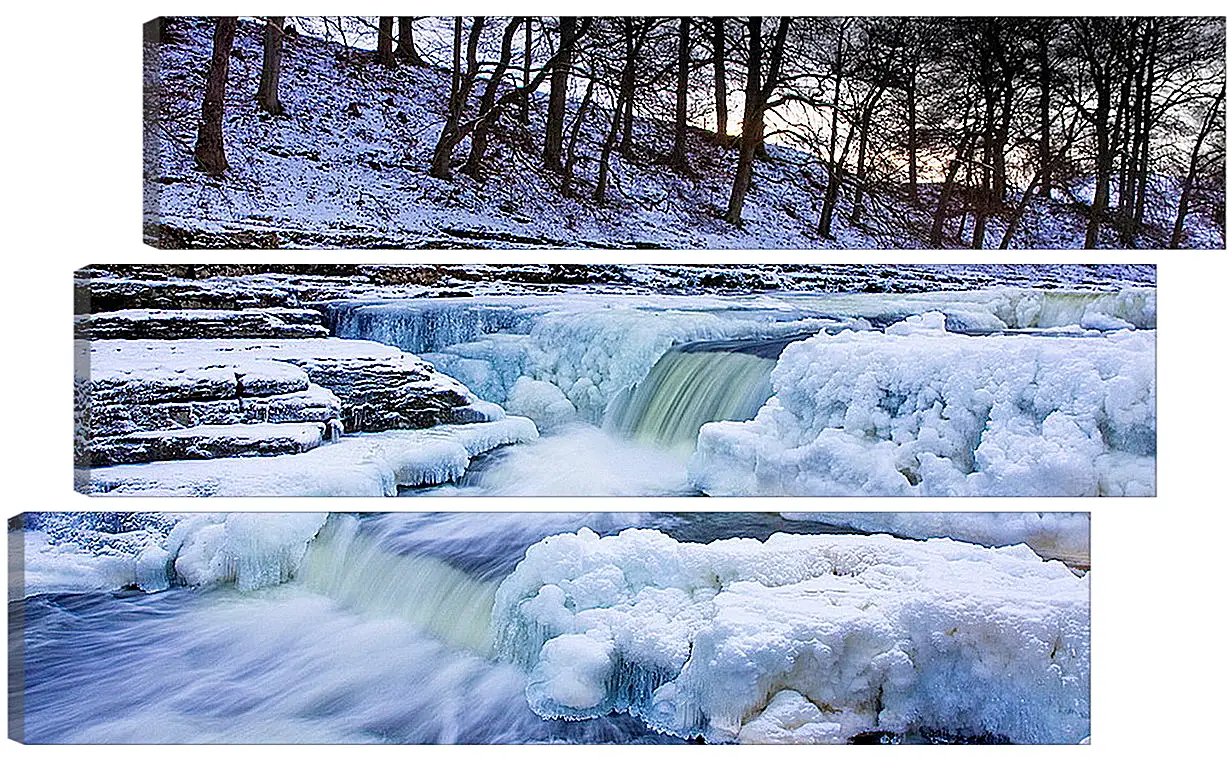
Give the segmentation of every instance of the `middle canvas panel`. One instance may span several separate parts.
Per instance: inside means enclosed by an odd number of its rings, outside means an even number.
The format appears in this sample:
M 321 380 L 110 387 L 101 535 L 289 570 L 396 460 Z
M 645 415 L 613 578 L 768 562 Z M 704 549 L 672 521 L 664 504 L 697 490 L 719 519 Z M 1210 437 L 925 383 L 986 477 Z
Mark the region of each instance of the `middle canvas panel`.
M 88 495 L 455 495 L 1152 496 L 1156 487 L 1156 278 L 1154 265 L 610 265 L 196 265 L 94 265 L 76 272 L 76 485 Z

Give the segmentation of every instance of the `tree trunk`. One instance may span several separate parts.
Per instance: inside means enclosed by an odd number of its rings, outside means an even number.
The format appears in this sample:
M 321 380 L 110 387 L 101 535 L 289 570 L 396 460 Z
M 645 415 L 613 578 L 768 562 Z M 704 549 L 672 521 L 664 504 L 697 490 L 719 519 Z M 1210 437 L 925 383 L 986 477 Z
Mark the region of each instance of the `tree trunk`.
M 673 149 L 672 150 L 671 164 L 679 173 L 686 173 L 688 169 L 686 146 L 688 77 L 690 66 L 690 25 L 691 21 L 689 17 L 681 17 L 679 27 L 679 41 Z
M 264 48 L 261 78 L 257 96 L 260 106 L 272 115 L 281 115 L 284 111 L 279 98 L 279 88 L 285 16 L 271 17 L 267 18 L 264 33 Z
M 380 16 L 378 26 L 378 40 L 377 51 L 379 64 L 390 67 L 395 66 L 395 60 L 393 54 L 393 35 L 394 17 L 388 16 Z
M 223 124 L 225 95 L 231 52 L 237 24 L 237 16 L 223 16 L 218 19 L 215 27 L 212 52 L 202 109 L 202 118 L 193 154 L 199 167 L 208 175 L 221 177 L 229 167 L 224 152 Z
M 726 75 L 724 17 L 714 17 L 714 37 L 713 41 L 716 114 L 717 123 L 716 136 L 718 143 L 724 147 L 728 142 L 728 113 Z
M 622 116 L 622 127 L 619 150 L 624 156 L 631 156 L 634 146 L 634 97 L 636 74 L 636 64 L 635 27 L 634 20 L 630 17 L 625 17 L 625 57 L 626 61 L 625 76 L 621 83 L 621 87 L 624 91 L 622 98 L 624 109 Z
M 533 17 L 526 17 L 524 34 L 523 86 L 525 93 L 520 106 L 520 120 L 523 125 L 528 126 L 530 121 L 530 91 L 529 86 L 531 78 L 532 60 L 532 31 Z
M 604 204 L 606 199 L 606 191 L 609 181 L 609 175 L 610 159 L 615 147 L 620 125 L 623 103 L 623 92 L 621 88 L 611 115 L 610 124 L 603 144 L 599 162 L 599 170 L 594 197 L 595 202 L 600 205 Z M 628 63 L 623 66 L 626 72 Z
M 1109 109 L 1110 96 L 1107 84 L 1105 87 L 1098 86 L 1098 101 L 1094 116 L 1094 124 L 1096 139 L 1095 191 L 1085 235 L 1083 249 L 1095 249 L 1098 242 L 1101 225 L 1109 206 L 1110 192 L 1110 179 L 1113 168 L 1109 120 Z
M 851 218 L 853 223 L 859 223 L 864 209 L 864 196 L 866 185 L 866 159 L 868 148 L 870 126 L 875 107 L 884 90 L 881 86 L 876 88 L 868 98 L 858 125 L 859 137 L 858 158 L 856 174 L 856 185 L 853 209 Z
M 577 158 L 577 150 L 580 132 L 588 110 L 596 83 L 596 78 L 590 77 L 588 81 L 571 130 L 566 151 L 567 158 L 565 164 L 561 186 L 561 194 L 565 197 L 571 197 L 575 165 Z
M 420 67 L 425 66 L 425 62 L 417 52 L 413 36 L 413 16 L 400 16 L 398 20 L 398 29 L 397 46 L 395 52 L 395 57 L 411 65 Z
M 1187 174 L 1185 179 L 1176 214 L 1175 221 L 1168 245 L 1169 249 L 1178 249 L 1181 244 L 1184 222 L 1189 210 L 1190 199 L 1193 193 L 1198 171 L 1198 162 L 1203 143 L 1211 131 L 1221 110 L 1221 105 L 1225 98 L 1225 89 L 1223 85 L 1221 90 L 1208 111 L 1192 151 Z
M 940 192 L 930 234 L 930 247 L 935 248 L 943 248 L 943 226 L 946 216 L 946 209 L 955 188 L 956 180 L 964 163 L 964 157 L 971 140 L 972 132 L 966 132 L 957 148 Z
M 1039 162 L 1042 173 L 1037 194 L 1047 199 L 1051 198 L 1053 183 L 1051 149 L 1051 103 L 1052 75 L 1049 51 L 1049 27 L 1045 27 L 1040 35 L 1038 48 L 1040 91 L 1040 129 Z
M 577 18 L 570 16 L 559 17 L 560 39 L 559 45 L 561 53 L 552 69 L 547 121 L 546 127 L 544 159 L 546 167 L 550 170 L 561 173 L 563 169 L 562 158 L 564 125 L 566 114 L 567 92 L 569 75 L 572 64 L 572 48 L 575 36 Z
M 502 39 L 499 60 L 488 80 L 479 104 L 479 120 L 472 132 L 471 150 L 463 171 L 469 175 L 477 177 L 487 148 L 490 128 L 498 118 L 499 111 L 495 108 L 498 92 L 511 61 L 516 32 L 523 21 L 523 17 L 513 17 L 507 25 Z

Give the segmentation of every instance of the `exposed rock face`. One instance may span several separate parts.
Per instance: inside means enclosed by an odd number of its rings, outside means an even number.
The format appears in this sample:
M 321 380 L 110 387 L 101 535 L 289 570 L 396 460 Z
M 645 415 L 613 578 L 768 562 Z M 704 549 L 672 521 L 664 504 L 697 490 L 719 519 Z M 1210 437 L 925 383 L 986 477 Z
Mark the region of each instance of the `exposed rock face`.
M 79 314 L 98 313 L 129 309 L 212 309 L 239 310 L 257 308 L 295 307 L 298 303 L 295 294 L 286 288 L 256 284 L 251 281 L 240 283 L 224 279 L 202 280 L 160 279 L 126 279 L 94 275 L 89 271 L 84 270 L 78 273 L 74 288 L 75 311 Z
M 263 338 L 286 339 L 310 339 L 327 337 L 328 329 L 323 326 L 324 316 L 315 310 L 286 310 L 282 308 L 261 308 L 261 310 L 121 310 L 114 312 L 99 312 L 94 315 L 78 315 L 73 319 L 76 337 L 82 339 L 251 339 Z
M 75 337 L 89 339 L 165 339 L 218 338 L 321 338 L 328 335 L 321 312 L 309 309 L 266 308 L 262 309 L 228 310 L 208 309 L 184 310 L 131 309 L 75 316 Z
M 76 460 L 81 467 L 180 458 L 271 455 L 306 451 L 345 432 L 416 428 L 489 420 L 503 415 L 475 398 L 467 388 L 413 355 L 378 343 L 327 338 L 306 340 L 243 339 L 125 340 L 79 341 L 81 355 L 76 378 L 77 433 Z
M 125 463 L 218 458 L 224 457 L 265 456 L 304 452 L 321 445 L 330 426 L 326 423 L 309 422 L 289 424 L 244 424 L 210 425 L 170 430 L 135 432 L 96 440 L 92 446 L 90 460 L 96 466 Z

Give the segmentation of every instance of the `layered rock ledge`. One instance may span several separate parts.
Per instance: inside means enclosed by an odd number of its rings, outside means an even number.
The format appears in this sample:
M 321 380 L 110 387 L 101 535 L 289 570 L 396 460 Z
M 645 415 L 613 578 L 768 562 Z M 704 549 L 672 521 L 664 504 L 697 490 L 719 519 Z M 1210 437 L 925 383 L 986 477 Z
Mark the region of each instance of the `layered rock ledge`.
M 334 339 L 195 339 L 173 340 L 80 340 L 75 392 L 77 413 L 76 462 L 83 467 L 136 462 L 301 453 L 346 433 L 422 429 L 437 425 L 492 421 L 503 417 L 503 410 L 477 399 L 466 387 L 415 356 L 375 342 Z

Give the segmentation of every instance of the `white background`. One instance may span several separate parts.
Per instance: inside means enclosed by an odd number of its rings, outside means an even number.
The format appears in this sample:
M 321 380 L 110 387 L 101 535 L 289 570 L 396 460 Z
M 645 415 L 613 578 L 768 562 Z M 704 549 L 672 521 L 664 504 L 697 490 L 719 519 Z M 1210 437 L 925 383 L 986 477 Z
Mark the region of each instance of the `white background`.
M 1074 764 L 1170 760 L 1202 764 L 1221 748 L 1229 715 L 1224 703 L 1226 653 L 1225 504 L 1222 490 L 1229 475 L 1229 392 L 1222 318 L 1229 314 L 1225 252 L 1012 252 L 1011 261 L 1159 263 L 1159 495 L 1156 499 L 708 500 L 682 499 L 238 499 L 88 499 L 72 491 L 72 270 L 90 263 L 241 262 L 386 262 L 637 261 L 633 254 L 589 252 L 487 252 L 452 255 L 444 252 L 177 252 L 152 250 L 141 242 L 141 22 L 159 14 L 287 10 L 301 14 L 393 10 L 421 15 L 458 13 L 751 14 L 978 14 L 1150 13 L 1224 15 L 1224 5 L 1209 2 L 1133 3 L 1034 2 L 1027 4 L 861 2 L 854 4 L 689 2 L 594 4 L 547 2 L 441 2 L 358 8 L 303 0 L 293 8 L 172 3 L 17 5 L 10 7 L 1 28 L 4 86 L 0 93 L 0 188 L 4 192 L 2 299 L 4 328 L 2 437 L 5 516 L 33 510 L 396 510 L 641 509 L 1060 510 L 1093 512 L 1093 744 L 1089 747 L 899 747 L 886 749 L 824 748 L 503 747 L 331 748 L 308 747 L 114 748 L 3 746 L 8 765 L 126 764 L 156 760 L 201 765 L 233 760 L 308 764 L 354 760 L 369 764 L 507 764 L 679 765 L 849 761 L 870 765 L 975 765 L 991 760 L 1000 765 Z M 658 262 L 947 262 L 976 260 L 966 252 L 670 252 Z

